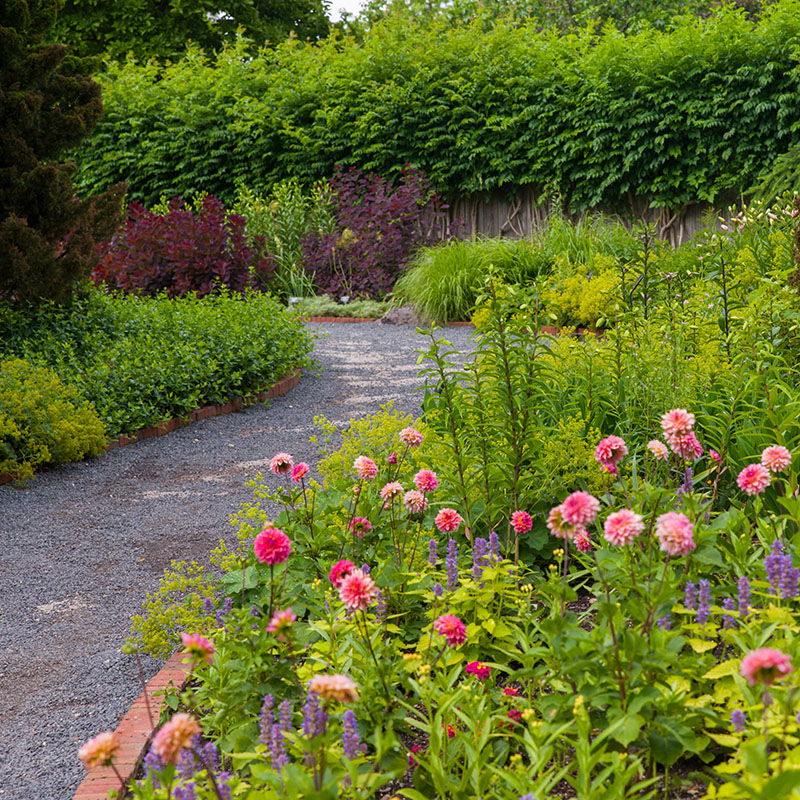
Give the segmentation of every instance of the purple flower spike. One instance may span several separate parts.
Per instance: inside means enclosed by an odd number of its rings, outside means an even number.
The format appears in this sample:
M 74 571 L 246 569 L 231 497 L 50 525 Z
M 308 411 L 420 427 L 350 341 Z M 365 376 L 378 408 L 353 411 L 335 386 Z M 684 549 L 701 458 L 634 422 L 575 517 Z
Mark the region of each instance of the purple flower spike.
M 697 622 L 704 625 L 707 621 L 709 616 L 710 596 L 710 588 L 708 580 L 702 579 L 699 582 L 699 599 L 697 611 Z
M 730 613 L 727 613 L 722 615 L 722 629 L 734 629 L 738 627 L 738 624 L 736 620 Z M 728 612 L 732 612 L 735 608 L 735 604 L 732 598 L 725 598 L 722 603 L 723 609 Z
M 687 582 L 685 589 L 684 605 L 687 609 L 694 610 L 697 608 L 697 590 L 695 584 L 692 582 Z
M 437 561 L 437 544 L 436 540 L 432 538 L 429 542 L 429 549 L 428 562 L 430 566 L 435 568 Z
M 738 585 L 738 609 L 740 618 L 743 619 L 747 617 L 749 612 L 750 584 L 746 576 L 742 576 L 739 580 Z
M 457 564 L 458 552 L 458 547 L 454 539 L 448 540 L 448 548 L 446 561 L 447 579 L 447 591 L 453 591 L 458 585 L 458 568 Z
M 731 722 L 735 732 L 740 733 L 745 729 L 746 723 L 746 717 L 743 711 L 737 708 L 731 714 Z

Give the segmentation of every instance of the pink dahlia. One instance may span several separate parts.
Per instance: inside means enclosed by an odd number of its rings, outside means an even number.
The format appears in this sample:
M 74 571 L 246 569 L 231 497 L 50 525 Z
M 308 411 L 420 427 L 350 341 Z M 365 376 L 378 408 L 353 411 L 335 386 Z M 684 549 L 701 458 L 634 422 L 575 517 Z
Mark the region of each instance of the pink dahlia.
M 576 528 L 565 521 L 563 514 L 563 504 L 553 507 L 550 511 L 548 516 L 547 525 L 552 534 L 558 538 L 567 539 L 573 539 L 582 528 Z
M 717 451 L 713 449 L 709 449 L 709 457 L 720 465 L 722 462 L 722 457 Z
M 380 491 L 381 499 L 385 502 L 390 502 L 395 498 L 400 497 L 403 493 L 403 487 L 399 482 L 395 481 L 386 484 Z
M 201 661 L 212 662 L 215 649 L 212 643 L 205 637 L 199 634 L 188 634 L 184 632 L 181 635 L 182 642 L 184 649 L 189 655 L 194 663 L 200 663 Z
M 656 536 L 660 543 L 660 549 L 671 556 L 686 555 L 696 547 L 693 537 L 693 527 L 690 521 L 684 514 L 677 512 L 669 512 L 658 516 L 656 523 Z
M 419 490 L 428 493 L 435 490 L 439 484 L 437 476 L 433 471 L 426 469 L 422 469 L 413 478 L 414 483 Z
M 404 503 L 409 512 L 413 514 L 420 514 L 424 512 L 427 507 L 428 501 L 425 495 L 421 491 L 414 489 L 405 493 L 404 498 Z
M 787 469 L 791 464 L 792 457 L 790 451 L 786 448 L 782 446 L 771 446 L 764 449 L 761 456 L 761 462 L 771 473 L 781 472 Z
M 355 565 L 352 561 L 346 560 L 341 560 L 334 564 L 329 574 L 329 579 L 335 588 L 340 588 L 343 580 L 347 575 L 355 569 Z
M 387 461 L 390 465 L 394 465 L 397 464 L 397 455 L 395 451 L 394 451 L 388 456 Z
M 442 615 L 434 622 L 433 627 L 436 633 L 445 637 L 449 646 L 454 647 L 458 646 L 466 642 L 466 627 L 462 621 L 456 616 L 451 614 Z
M 261 563 L 265 563 L 271 566 L 282 563 L 287 560 L 291 552 L 291 542 L 286 534 L 279 528 L 271 527 L 264 530 L 255 538 L 254 545 L 254 551 L 257 558 Z
M 600 504 L 599 500 L 589 493 L 584 491 L 577 491 L 572 493 L 565 499 L 561 505 L 561 513 L 564 520 L 567 524 L 576 527 L 584 527 L 594 521 L 600 508 Z
M 671 449 L 678 456 L 685 459 L 697 459 L 701 457 L 703 453 L 703 448 L 697 439 L 695 433 L 691 431 L 686 434 L 669 435 L 666 437 Z
M 275 613 L 266 629 L 268 633 L 276 634 L 279 641 L 286 641 L 286 634 L 293 624 L 297 619 L 291 608 L 280 610 Z
M 474 674 L 477 678 L 482 680 L 490 677 L 491 668 L 480 661 L 474 661 L 468 663 L 465 668 L 465 674 Z
M 631 544 L 642 532 L 644 528 L 644 523 L 641 516 L 629 509 L 622 509 L 609 515 L 604 524 L 604 537 L 611 545 L 620 546 Z
M 669 451 L 666 445 L 659 440 L 654 439 L 647 443 L 647 448 L 656 460 L 664 460 L 668 459 Z
M 661 427 L 666 436 L 676 436 L 685 435 L 691 432 L 695 423 L 695 418 L 693 414 L 684 409 L 678 408 L 665 413 L 662 417 L 661 422 Z
M 372 480 L 378 475 L 378 468 L 375 462 L 371 459 L 363 455 L 358 457 L 354 460 L 353 467 L 356 474 L 363 480 Z
M 368 519 L 361 517 L 354 517 L 350 523 L 351 531 L 359 538 L 361 538 L 372 529 L 372 526 Z
M 436 526 L 440 531 L 448 533 L 453 532 L 461 525 L 462 517 L 453 509 L 447 508 L 443 508 L 437 514 L 434 521 Z
M 309 470 L 308 464 L 304 462 L 300 462 L 292 468 L 290 477 L 293 482 L 300 483 L 304 477 L 308 474 Z
M 364 611 L 376 598 L 378 590 L 372 578 L 360 569 L 354 569 L 344 577 L 339 588 L 339 595 L 346 608 L 352 611 Z
M 176 714 L 165 724 L 161 728 L 155 736 L 152 743 L 152 749 L 161 759 L 165 764 L 176 762 L 180 751 L 189 747 L 194 736 L 202 731 L 197 721 L 189 714 L 181 712 Z
M 324 699 L 329 701 L 334 700 L 341 702 L 356 702 L 359 698 L 356 683 L 350 678 L 342 674 L 320 674 L 309 680 L 308 691 L 319 695 Z
M 98 766 L 108 766 L 112 764 L 115 755 L 121 744 L 116 732 L 106 731 L 99 734 L 85 743 L 78 751 L 78 757 L 87 769 Z
M 777 649 L 769 648 L 761 648 L 747 654 L 742 660 L 740 667 L 741 674 L 752 686 L 759 682 L 769 685 L 781 677 L 793 671 L 790 656 Z
M 516 511 L 511 514 L 511 524 L 516 533 L 521 534 L 527 533 L 532 529 L 533 523 L 532 518 L 529 513 L 522 511 Z
M 582 530 L 575 535 L 574 540 L 577 549 L 581 552 L 589 552 L 592 550 L 593 546 L 591 538 L 585 530 Z
M 594 456 L 596 461 L 604 467 L 613 467 L 629 452 L 623 439 L 615 435 L 611 435 L 601 440 L 596 447 Z
M 400 440 L 408 447 L 412 447 L 414 448 L 420 446 L 424 438 L 420 432 L 411 427 L 407 427 L 400 431 L 399 436 Z
M 277 453 L 270 461 L 270 470 L 277 475 L 283 475 L 287 473 L 292 469 L 293 463 L 293 457 L 286 453 Z
M 751 496 L 762 493 L 770 484 L 771 479 L 769 470 L 761 464 L 750 464 L 743 469 L 739 474 L 737 478 L 737 484 L 745 493 Z

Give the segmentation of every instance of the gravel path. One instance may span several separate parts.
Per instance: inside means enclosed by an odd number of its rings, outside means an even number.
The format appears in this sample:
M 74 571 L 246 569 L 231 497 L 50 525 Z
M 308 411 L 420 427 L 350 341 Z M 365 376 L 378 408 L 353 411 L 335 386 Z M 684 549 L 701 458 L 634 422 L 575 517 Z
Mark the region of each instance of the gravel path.
M 265 468 L 274 452 L 287 451 L 313 464 L 317 453 L 307 441 L 318 413 L 339 424 L 377 410 L 379 405 L 393 399 L 398 410 L 417 413 L 420 396 L 411 393 L 420 383 L 414 348 L 428 347 L 412 326 L 364 323 L 311 325 L 328 338 L 319 339 L 314 353 L 324 369 L 320 375 L 305 374 L 299 386 L 267 406 L 254 406 L 234 414 L 202 421 L 160 438 L 145 440 L 86 462 L 59 466 L 36 476 L 25 490 L 0 486 L 0 533 L 2 537 L 0 646 L 0 798 L 18 800 L 70 800 L 84 773 L 75 753 L 81 743 L 102 730 L 112 729 L 141 690 L 134 662 L 120 650 L 147 592 L 157 589 L 160 576 L 172 559 L 205 559 L 212 547 L 233 532 L 227 518 L 252 496 L 245 481 Z M 468 351 L 471 328 L 448 328 L 444 335 L 460 350 Z M 161 664 L 151 659 L 144 665 L 149 678 Z

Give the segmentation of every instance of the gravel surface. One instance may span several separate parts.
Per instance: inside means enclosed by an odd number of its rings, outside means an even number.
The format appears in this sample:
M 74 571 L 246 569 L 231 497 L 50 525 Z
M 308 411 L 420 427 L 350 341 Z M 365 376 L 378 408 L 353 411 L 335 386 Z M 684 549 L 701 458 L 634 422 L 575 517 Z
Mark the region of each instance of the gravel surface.
M 69 800 L 85 773 L 75 753 L 82 742 L 104 729 L 113 729 L 141 690 L 133 658 L 121 653 L 133 615 L 139 612 L 146 593 L 157 589 L 163 569 L 174 559 L 204 559 L 221 538 L 233 537 L 228 517 L 252 496 L 244 482 L 267 467 L 269 458 L 280 450 L 313 464 L 318 454 L 308 440 L 317 413 L 343 426 L 349 419 L 377 411 L 379 405 L 393 399 L 398 410 L 417 413 L 421 396 L 412 392 L 420 383 L 414 349 L 428 346 L 411 325 L 351 324 L 311 324 L 321 335 L 314 352 L 323 369 L 319 375 L 307 371 L 298 387 L 268 405 L 253 406 L 237 413 L 199 422 L 167 435 L 115 450 L 89 461 L 56 467 L 36 475 L 27 488 L 0 487 L 0 532 L 2 536 L 0 649 L 0 798 L 18 800 Z M 443 335 L 464 352 L 470 349 L 471 328 L 448 328 Z M 148 679 L 159 669 L 160 663 L 149 658 L 144 665 Z

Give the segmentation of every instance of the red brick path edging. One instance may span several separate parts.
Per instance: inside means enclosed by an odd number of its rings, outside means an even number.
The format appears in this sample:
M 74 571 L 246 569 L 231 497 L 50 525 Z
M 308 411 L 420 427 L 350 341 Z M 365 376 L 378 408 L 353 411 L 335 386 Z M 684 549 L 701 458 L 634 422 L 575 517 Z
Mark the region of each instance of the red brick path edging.
M 351 323 L 374 322 L 379 320 L 379 318 L 355 318 L 341 317 L 319 316 L 303 316 L 301 321 L 316 323 Z M 456 326 L 469 326 L 474 324 L 468 321 L 458 321 L 445 323 L 445 327 Z
M 115 765 L 122 778 L 128 783 L 135 774 L 145 755 L 155 730 L 151 724 L 147 711 L 146 692 L 149 699 L 154 721 L 157 725 L 164 700 L 164 696 L 154 696 L 172 684 L 179 690 L 185 686 L 189 673 L 189 665 L 182 663 L 186 653 L 179 652 L 169 658 L 162 669 L 147 683 L 145 691 L 135 701 L 115 730 L 121 744 L 115 758 Z M 108 790 L 120 790 L 119 780 L 110 766 L 91 769 L 77 789 L 72 800 L 106 800 Z M 120 792 L 118 798 L 124 798 L 128 792 Z
M 197 421 L 229 413 L 240 410 L 246 405 L 276 398 L 285 394 L 299 383 L 301 375 L 300 370 L 296 370 L 281 379 L 270 388 L 248 396 L 246 403 L 243 397 L 237 397 L 224 404 L 208 406 L 191 411 L 187 418 L 173 418 L 161 423 L 155 427 L 145 428 L 128 435 L 124 435 L 108 441 L 105 448 L 106 451 L 134 443 L 149 438 L 161 436 Z M 0 473 L 0 486 L 13 480 L 12 476 L 5 473 Z

